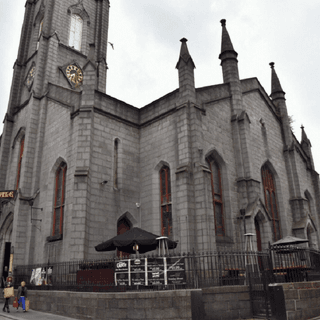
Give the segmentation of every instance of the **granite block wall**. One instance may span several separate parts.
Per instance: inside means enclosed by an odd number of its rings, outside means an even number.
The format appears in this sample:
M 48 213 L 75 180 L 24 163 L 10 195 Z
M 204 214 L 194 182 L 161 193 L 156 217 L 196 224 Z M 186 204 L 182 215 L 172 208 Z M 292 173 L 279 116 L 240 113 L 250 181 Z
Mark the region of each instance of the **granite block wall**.
M 287 320 L 299 320 L 312 318 L 320 315 L 320 282 L 302 282 L 300 283 L 286 283 L 282 284 L 283 289 L 284 293 L 286 306 Z
M 204 306 L 205 314 L 205 320 L 226 320 L 241 319 L 250 318 L 252 315 L 250 301 L 249 288 L 246 286 L 223 286 L 225 287 L 220 287 L 202 288 L 202 298 Z
M 119 320 L 124 319 L 129 320 L 138 319 L 153 320 L 157 319 L 170 320 L 203 320 L 203 310 L 201 303 L 201 290 L 188 290 L 145 292 L 119 293 L 91 293 L 69 292 L 47 291 L 33 291 L 29 290 L 28 295 L 30 302 L 30 308 L 34 310 L 52 313 L 77 319 L 114 320 Z
M 29 290 L 30 309 L 80 319 L 111 320 L 132 319 L 140 319 L 153 320 L 157 319 L 170 320 L 229 320 L 248 319 L 253 317 L 251 309 L 249 286 L 226 286 L 222 287 L 213 287 L 194 290 L 158 291 L 146 292 L 102 293 L 91 293 Z M 303 282 L 299 283 L 286 283 L 282 284 L 284 295 L 287 320 L 306 320 L 320 315 L 320 282 Z

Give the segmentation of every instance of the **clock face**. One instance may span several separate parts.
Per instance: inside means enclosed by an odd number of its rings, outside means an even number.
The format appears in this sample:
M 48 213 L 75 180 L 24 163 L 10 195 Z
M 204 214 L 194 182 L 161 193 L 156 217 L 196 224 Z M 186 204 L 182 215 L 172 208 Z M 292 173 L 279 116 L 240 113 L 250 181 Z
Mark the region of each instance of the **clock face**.
M 81 69 L 75 65 L 69 65 L 66 69 L 66 74 L 69 80 L 76 85 L 80 85 L 82 83 L 83 79 L 83 74 Z
M 28 73 L 26 81 L 28 86 L 31 85 L 34 78 L 36 68 L 37 67 L 33 66 Z

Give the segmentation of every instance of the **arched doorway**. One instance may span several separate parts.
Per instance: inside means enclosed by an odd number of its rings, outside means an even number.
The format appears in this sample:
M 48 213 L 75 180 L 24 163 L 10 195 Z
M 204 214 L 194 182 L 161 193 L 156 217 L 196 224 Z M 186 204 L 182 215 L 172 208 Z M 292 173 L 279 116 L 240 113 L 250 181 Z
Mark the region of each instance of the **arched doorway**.
M 261 231 L 258 217 L 257 215 L 254 219 L 255 229 L 256 233 L 257 245 L 257 249 L 258 251 L 262 251 L 261 233 Z
M 131 224 L 129 220 L 125 217 L 124 217 L 120 219 L 117 224 L 117 235 L 120 235 L 131 229 Z M 122 259 L 124 258 L 128 258 L 130 254 L 117 250 L 117 256 Z
M 0 263 L 1 279 L 5 280 L 8 275 L 9 269 L 10 259 L 11 249 L 12 235 L 13 219 L 13 215 L 11 212 L 6 218 L 3 223 L 0 230 Z M 2 280 L 1 282 L 1 287 L 4 285 Z

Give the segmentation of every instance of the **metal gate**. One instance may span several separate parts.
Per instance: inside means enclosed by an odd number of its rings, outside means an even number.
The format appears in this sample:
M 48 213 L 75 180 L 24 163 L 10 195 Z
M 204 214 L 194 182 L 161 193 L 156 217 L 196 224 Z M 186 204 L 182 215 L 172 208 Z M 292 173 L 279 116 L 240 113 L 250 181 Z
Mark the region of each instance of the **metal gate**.
M 269 253 L 265 252 L 256 252 L 255 255 L 254 260 L 248 261 L 251 262 L 246 265 L 246 273 L 249 284 L 251 306 L 253 314 L 253 316 L 264 317 L 267 319 L 271 319 L 271 310 L 270 299 L 269 284 L 274 282 L 273 279 L 272 265 Z

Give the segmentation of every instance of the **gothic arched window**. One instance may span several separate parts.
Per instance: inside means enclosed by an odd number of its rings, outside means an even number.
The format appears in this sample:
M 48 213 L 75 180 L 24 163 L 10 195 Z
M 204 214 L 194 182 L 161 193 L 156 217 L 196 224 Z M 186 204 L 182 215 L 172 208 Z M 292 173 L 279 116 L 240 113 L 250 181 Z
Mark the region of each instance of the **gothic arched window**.
M 307 208 L 309 211 L 309 213 L 312 217 L 312 209 L 311 202 L 311 198 L 308 193 L 306 190 L 304 194 L 307 201 Z
M 131 225 L 129 221 L 126 217 L 125 217 L 118 221 L 117 226 L 117 235 L 119 235 L 123 234 L 131 229 Z M 119 250 L 117 250 L 117 255 L 120 259 L 124 259 L 129 258 L 130 254 Z
M 39 48 L 40 38 L 42 33 L 43 27 L 43 23 L 44 19 L 43 19 L 40 21 L 38 34 L 37 45 L 37 51 Z
M 80 51 L 81 47 L 82 31 L 83 26 L 83 22 L 82 18 L 78 15 L 77 14 L 73 14 L 71 17 L 70 31 L 69 40 L 69 46 L 72 47 L 77 50 Z
M 218 165 L 214 160 L 210 159 L 209 161 L 209 165 L 211 173 L 211 183 L 212 197 L 214 214 L 215 222 L 215 231 L 217 236 L 225 236 L 224 214 L 223 209 L 222 189 L 221 180 L 221 173 L 220 169 Z
M 63 231 L 63 221 L 65 202 L 65 193 L 66 175 L 67 167 L 66 163 L 62 162 L 58 168 L 56 172 L 55 179 L 55 189 L 54 206 L 53 211 L 54 209 L 53 220 L 53 227 L 52 236 L 55 236 L 62 235 Z
M 18 162 L 17 172 L 16 187 L 16 191 L 19 187 L 20 178 L 21 172 L 21 168 L 23 156 L 24 149 L 24 145 L 25 137 L 22 137 L 21 141 L 20 142 L 20 146 Z
M 268 211 L 271 215 L 272 223 L 273 240 L 276 241 L 280 239 L 281 237 L 280 219 L 278 209 L 276 194 L 276 190 L 274 181 L 273 176 L 271 172 L 267 166 L 263 166 L 261 170 L 263 186 L 264 190 L 265 199 L 265 203 Z
M 169 167 L 165 166 L 163 166 L 160 171 L 160 183 L 161 205 L 161 235 L 165 236 L 169 236 L 168 237 L 172 235 L 172 209 L 171 190 L 171 186 L 170 171 Z

